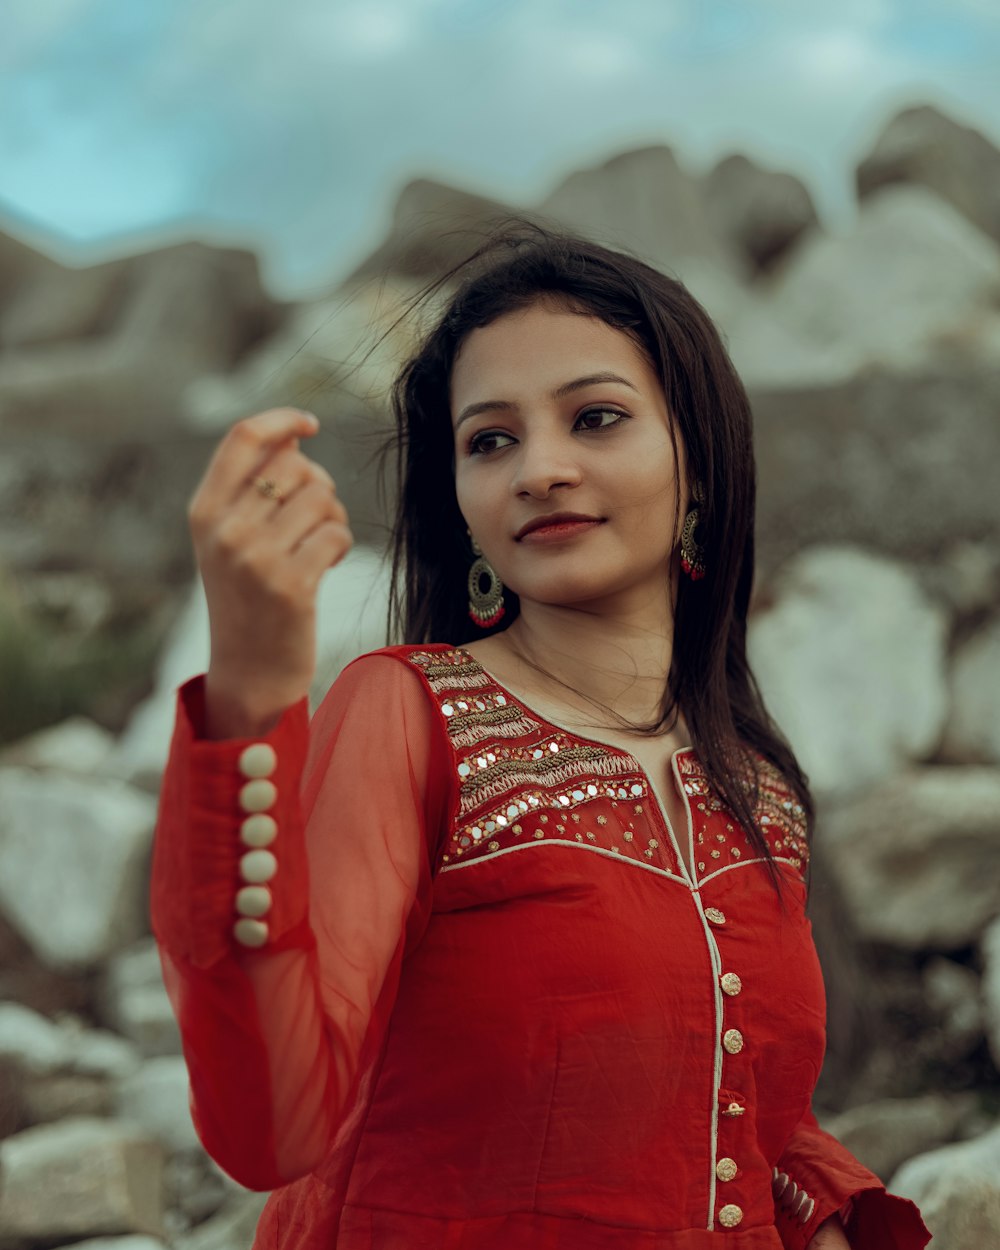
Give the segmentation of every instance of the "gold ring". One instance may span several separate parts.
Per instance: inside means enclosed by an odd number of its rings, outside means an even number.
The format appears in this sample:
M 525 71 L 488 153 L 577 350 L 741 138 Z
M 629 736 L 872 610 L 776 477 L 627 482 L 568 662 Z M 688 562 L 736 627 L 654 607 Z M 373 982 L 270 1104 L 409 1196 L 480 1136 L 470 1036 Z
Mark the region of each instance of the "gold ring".
M 282 491 L 272 479 L 267 479 L 256 476 L 253 480 L 253 485 L 262 496 L 267 498 L 271 498 L 281 502 L 285 497 Z

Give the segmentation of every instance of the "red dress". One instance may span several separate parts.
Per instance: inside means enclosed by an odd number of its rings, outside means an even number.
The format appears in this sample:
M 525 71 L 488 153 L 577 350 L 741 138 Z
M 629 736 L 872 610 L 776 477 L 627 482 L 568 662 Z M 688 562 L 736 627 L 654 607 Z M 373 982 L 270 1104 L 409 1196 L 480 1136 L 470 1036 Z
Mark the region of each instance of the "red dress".
M 821 1221 L 853 1199 L 847 1233 L 857 1250 L 920 1250 L 930 1238 L 913 1203 L 886 1193 L 880 1181 L 816 1123 L 809 1105 L 826 1044 L 824 991 L 804 902 L 802 812 L 775 770 L 765 766 L 761 816 L 790 889 L 785 915 L 742 830 L 712 794 L 691 747 L 674 752 L 670 781 L 687 800 L 691 878 L 652 782 L 632 755 L 549 723 L 496 682 L 467 651 L 439 644 L 383 648 L 348 664 L 309 723 L 306 699 L 287 711 L 262 743 L 203 739 L 203 677 L 184 684 L 161 797 L 152 878 L 152 921 L 190 1072 L 192 1113 L 205 1149 L 237 1182 L 272 1193 L 258 1226 L 256 1250 L 802 1250 Z M 264 945 L 244 946 L 233 935 L 242 856 L 277 829 L 269 848 L 277 862 Z

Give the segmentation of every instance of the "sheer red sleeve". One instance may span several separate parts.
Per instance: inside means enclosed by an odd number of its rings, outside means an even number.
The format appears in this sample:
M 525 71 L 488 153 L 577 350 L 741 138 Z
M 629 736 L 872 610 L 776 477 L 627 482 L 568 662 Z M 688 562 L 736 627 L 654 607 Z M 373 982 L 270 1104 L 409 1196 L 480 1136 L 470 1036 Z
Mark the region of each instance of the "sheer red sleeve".
M 864 1167 L 836 1138 L 822 1129 L 809 1108 L 785 1146 L 773 1175 L 777 1226 L 785 1250 L 805 1250 L 820 1224 L 843 1208 L 845 1232 L 853 1250 L 923 1250 L 931 1236 L 921 1218 L 918 1208 L 907 1199 L 888 1193 L 879 1177 Z
M 451 803 L 451 750 L 420 675 L 389 653 L 362 656 L 343 670 L 309 724 L 306 699 L 286 711 L 270 733 L 258 740 L 204 740 L 202 676 L 179 688 L 176 723 L 161 791 L 151 882 L 151 918 L 189 1072 L 192 1117 L 204 1148 L 235 1180 L 254 1190 L 276 1189 L 314 1169 L 334 1142 L 360 1075 L 384 1037 L 404 955 L 421 937 L 429 918 L 433 862 Z M 269 780 L 277 790 L 266 812 L 278 827 L 270 846 L 278 868 L 266 885 L 271 895 L 265 944 L 247 948 L 234 937 L 236 891 L 245 885 L 240 860 L 250 849 L 242 842 L 246 748 L 259 741 L 273 749 Z

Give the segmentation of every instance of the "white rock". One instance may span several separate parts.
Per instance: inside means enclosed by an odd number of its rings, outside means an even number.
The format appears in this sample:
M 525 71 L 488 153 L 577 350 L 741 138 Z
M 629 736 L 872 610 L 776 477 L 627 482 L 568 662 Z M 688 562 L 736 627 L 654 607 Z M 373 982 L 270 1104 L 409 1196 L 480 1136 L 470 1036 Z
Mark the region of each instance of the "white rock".
M 980 945 L 983 962 L 983 973 L 981 983 L 981 989 L 988 1045 L 995 1064 L 1000 1068 L 1000 915 L 985 930 L 982 936 Z
M 1000 768 L 932 766 L 908 769 L 822 813 L 822 839 L 828 871 L 836 877 L 859 935 L 864 939 L 906 949 L 941 952 L 960 949 L 978 940 L 986 926 L 1000 914 L 1000 840 L 997 817 L 1000 807 Z
M 780 269 L 771 286 L 771 311 L 790 328 L 837 353 L 846 348 L 853 355 L 856 371 L 873 363 L 905 369 L 925 368 L 930 357 L 961 358 L 964 351 L 976 359 L 989 361 L 997 323 L 996 302 L 1000 287 L 1000 247 L 934 192 L 918 186 L 893 186 L 879 190 L 863 203 L 854 230 L 841 236 L 810 232 Z
M 63 1034 L 57 1026 L 44 1016 L 16 1002 L 0 1003 L 0 1058 L 13 1060 L 23 1070 L 40 1073 L 49 1073 L 63 1066 L 67 1058 Z
M 200 1145 L 192 1123 L 189 1104 L 189 1079 L 184 1059 L 178 1056 L 165 1056 L 147 1060 L 138 1069 L 118 1083 L 116 1094 L 117 1113 L 123 1122 L 135 1125 L 157 1139 L 170 1151 L 197 1149 Z
M 133 946 L 117 954 L 107 963 L 102 995 L 104 1016 L 109 1024 L 134 1042 L 144 1056 L 180 1054 L 180 1036 L 175 1017 L 163 982 L 161 964 L 154 938 L 144 938 Z
M 97 1237 L 71 1243 L 56 1250 L 164 1250 L 164 1242 L 158 1238 L 137 1234 L 115 1237 Z
M 945 733 L 945 746 L 950 757 L 977 762 L 1000 762 L 1000 619 L 994 619 L 964 644 L 954 657 L 951 678 L 951 710 Z
M 162 1229 L 162 1150 L 156 1142 L 116 1123 L 82 1116 L 26 1130 L 0 1142 L 0 1225 L 7 1237 L 52 1242 L 63 1237 L 70 1241 L 99 1234 L 128 1233 L 159 1234 Z
M 18 768 L 0 769 L 0 909 L 45 963 L 57 969 L 67 970 L 91 966 L 145 930 L 146 867 L 155 817 L 155 802 L 148 796 L 115 780 L 91 781 L 76 777 L 40 773 Z
M 388 597 L 388 564 L 374 551 L 358 543 L 320 583 L 317 602 L 317 674 L 311 690 L 311 705 L 314 709 L 342 668 L 358 655 L 385 645 L 385 622 Z M 177 687 L 208 668 L 210 645 L 207 606 L 200 581 L 193 589 L 187 607 L 176 624 L 161 661 L 153 694 L 135 711 L 118 746 L 113 765 L 116 771 L 140 784 L 154 787 L 166 764 L 175 716 Z
M 3 752 L 3 763 L 91 776 L 108 775 L 108 763 L 114 748 L 115 739 L 107 730 L 82 716 L 75 716 L 22 739 Z
M 996 1233 L 1000 1216 L 1000 1125 L 978 1138 L 944 1146 L 913 1158 L 903 1165 L 890 1181 L 890 1191 L 916 1203 L 933 1237 L 934 1250 L 979 1250 L 996 1244 Z
M 916 579 L 897 563 L 858 549 L 823 545 L 806 550 L 782 568 L 774 584 L 775 605 L 750 616 L 747 650 L 768 708 L 788 738 L 817 792 L 855 791 L 932 752 L 939 739 L 947 706 L 945 671 L 946 617 L 923 593 Z

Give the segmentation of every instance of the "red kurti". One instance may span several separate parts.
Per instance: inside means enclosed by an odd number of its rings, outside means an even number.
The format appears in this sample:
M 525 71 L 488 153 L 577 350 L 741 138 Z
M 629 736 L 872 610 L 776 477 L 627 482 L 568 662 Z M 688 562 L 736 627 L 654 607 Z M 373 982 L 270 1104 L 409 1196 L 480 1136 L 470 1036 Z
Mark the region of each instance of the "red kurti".
M 194 1121 L 205 1148 L 237 1182 L 271 1194 L 254 1245 L 303 1250 L 802 1250 L 822 1221 L 854 1197 L 847 1235 L 858 1250 L 921 1250 L 929 1236 L 914 1205 L 893 1195 L 816 1123 L 809 1106 L 825 1044 L 825 992 L 804 906 L 802 811 L 776 771 L 763 761 L 762 818 L 789 888 L 785 913 L 741 828 L 710 791 L 693 748 L 674 752 L 671 776 L 654 780 L 623 750 L 570 732 L 533 712 L 461 649 L 440 645 L 384 647 L 346 666 L 309 724 L 306 699 L 289 710 L 263 741 L 274 748 L 273 791 L 248 778 L 271 752 L 244 753 L 254 742 L 204 740 L 202 677 L 182 686 L 153 852 L 152 919 L 190 1073 Z M 276 866 L 264 945 L 245 947 L 232 935 L 242 855 L 271 828 Z M 671 831 L 656 789 L 671 783 L 687 801 L 688 828 Z M 674 838 L 685 838 L 694 868 L 690 876 Z

